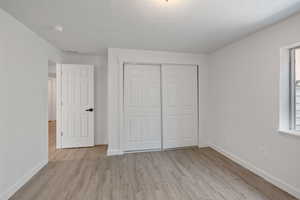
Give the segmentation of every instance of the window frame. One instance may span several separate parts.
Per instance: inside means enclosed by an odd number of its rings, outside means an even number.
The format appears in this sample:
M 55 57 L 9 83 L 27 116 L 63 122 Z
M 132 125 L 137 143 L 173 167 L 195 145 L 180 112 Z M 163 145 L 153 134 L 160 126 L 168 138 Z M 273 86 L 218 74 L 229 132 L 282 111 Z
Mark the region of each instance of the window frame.
M 297 46 L 290 49 L 289 50 L 289 129 L 292 131 L 300 131 L 300 130 L 296 130 L 296 88 L 296 80 L 295 76 L 296 70 L 296 50 L 300 50 L 300 46 Z

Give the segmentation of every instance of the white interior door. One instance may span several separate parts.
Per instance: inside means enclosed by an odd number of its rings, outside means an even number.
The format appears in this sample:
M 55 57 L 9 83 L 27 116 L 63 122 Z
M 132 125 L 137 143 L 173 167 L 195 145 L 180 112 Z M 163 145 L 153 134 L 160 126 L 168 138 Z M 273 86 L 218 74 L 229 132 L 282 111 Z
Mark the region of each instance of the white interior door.
M 182 147 L 191 146 L 197 145 L 198 135 L 198 109 L 197 72 L 197 66 L 175 65 L 163 65 L 162 70 L 163 105 L 163 149 Z
M 161 149 L 161 101 L 160 78 L 160 65 L 128 65 L 130 64 L 124 66 L 124 101 L 125 123 L 125 130 L 124 145 L 125 151 L 134 151 L 156 149 Z
M 93 113 L 94 105 L 94 71 L 93 66 L 75 65 L 62 65 L 61 70 L 61 79 L 61 129 L 62 133 L 61 140 L 62 148 L 85 147 L 94 145 L 94 111 Z

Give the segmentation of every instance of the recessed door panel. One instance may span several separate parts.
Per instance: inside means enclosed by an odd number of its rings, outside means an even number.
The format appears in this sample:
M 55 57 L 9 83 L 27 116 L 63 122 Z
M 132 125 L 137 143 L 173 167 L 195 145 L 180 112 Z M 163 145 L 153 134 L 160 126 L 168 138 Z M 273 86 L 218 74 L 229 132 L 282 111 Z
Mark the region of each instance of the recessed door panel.
M 191 146 L 197 145 L 198 135 L 198 108 L 197 74 L 197 66 L 171 65 L 162 65 L 162 73 L 163 105 L 162 103 L 163 111 L 163 149 Z
M 160 79 L 160 65 L 124 65 L 124 101 L 125 123 L 125 139 L 124 143 L 125 151 L 135 151 L 157 149 L 161 149 L 161 102 Z

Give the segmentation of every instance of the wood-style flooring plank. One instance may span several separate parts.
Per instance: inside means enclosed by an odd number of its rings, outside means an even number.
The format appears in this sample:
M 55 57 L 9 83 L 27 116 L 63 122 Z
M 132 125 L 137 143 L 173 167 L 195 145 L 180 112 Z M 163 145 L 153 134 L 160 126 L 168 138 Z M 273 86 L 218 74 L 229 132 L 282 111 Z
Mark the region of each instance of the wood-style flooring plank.
M 50 162 L 12 197 L 11 200 L 197 200 L 291 200 L 297 199 L 276 187 L 215 151 L 209 148 L 192 148 L 168 151 L 130 154 L 129 155 L 106 157 L 106 146 L 97 146 L 92 148 L 87 148 L 56 150 L 52 149 L 49 153 Z

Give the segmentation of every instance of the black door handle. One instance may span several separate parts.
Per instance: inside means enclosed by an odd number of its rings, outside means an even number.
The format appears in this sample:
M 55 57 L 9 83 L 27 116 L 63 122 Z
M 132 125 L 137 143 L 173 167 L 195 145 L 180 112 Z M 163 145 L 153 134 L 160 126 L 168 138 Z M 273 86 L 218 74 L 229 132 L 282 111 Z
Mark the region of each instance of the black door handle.
M 95 109 L 91 108 L 84 111 L 93 112 L 94 110 Z

